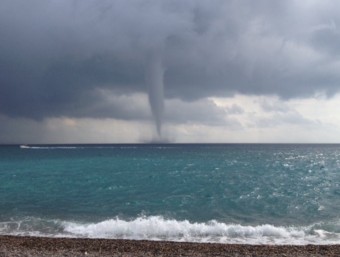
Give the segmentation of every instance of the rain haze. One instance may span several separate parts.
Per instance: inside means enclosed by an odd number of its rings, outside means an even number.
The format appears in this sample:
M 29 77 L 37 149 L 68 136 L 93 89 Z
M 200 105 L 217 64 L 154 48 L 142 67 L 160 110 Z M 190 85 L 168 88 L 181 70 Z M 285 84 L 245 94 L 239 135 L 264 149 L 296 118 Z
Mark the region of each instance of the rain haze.
M 206 0 L 101 0 L 1 0 L 0 8 L 0 143 L 132 143 L 157 142 L 192 143 L 198 142 L 233 143 L 340 143 L 340 115 L 338 110 L 340 103 L 340 1 L 302 1 L 244 0 L 238 1 Z

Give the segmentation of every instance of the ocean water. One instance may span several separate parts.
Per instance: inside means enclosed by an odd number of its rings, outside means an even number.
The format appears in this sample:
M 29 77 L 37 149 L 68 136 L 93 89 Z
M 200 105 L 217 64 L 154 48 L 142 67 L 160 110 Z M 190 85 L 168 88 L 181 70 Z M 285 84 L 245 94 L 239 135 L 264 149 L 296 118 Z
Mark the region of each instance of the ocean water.
M 140 239 L 200 242 L 238 243 L 255 244 L 340 244 L 340 145 L 212 144 L 161 144 L 159 145 L 50 145 L 21 147 L 17 146 L 0 146 L 0 234 L 61 237 Z

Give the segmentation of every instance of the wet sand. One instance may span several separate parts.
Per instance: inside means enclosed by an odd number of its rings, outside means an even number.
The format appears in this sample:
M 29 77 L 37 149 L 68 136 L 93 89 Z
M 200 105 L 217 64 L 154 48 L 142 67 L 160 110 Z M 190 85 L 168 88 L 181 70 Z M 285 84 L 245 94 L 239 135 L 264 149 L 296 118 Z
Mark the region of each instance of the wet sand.
M 193 256 L 197 257 L 206 256 L 212 256 L 216 257 L 223 256 L 253 256 L 284 256 L 288 257 L 301 256 L 340 256 L 340 245 L 333 245 L 321 246 L 317 245 L 297 246 L 280 246 L 258 245 L 213 244 L 205 243 L 186 243 L 168 242 L 146 241 L 122 240 L 94 239 L 47 238 L 30 237 L 0 236 L 0 257 L 25 256 L 95 256 L 118 256 L 122 257 L 151 256 L 160 256 L 164 257 L 173 256 Z

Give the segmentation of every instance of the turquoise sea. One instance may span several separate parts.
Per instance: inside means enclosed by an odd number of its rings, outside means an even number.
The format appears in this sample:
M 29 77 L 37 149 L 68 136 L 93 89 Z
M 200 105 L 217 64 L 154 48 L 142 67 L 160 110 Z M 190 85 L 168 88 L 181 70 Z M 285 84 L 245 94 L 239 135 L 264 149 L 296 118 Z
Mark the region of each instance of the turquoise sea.
M 24 235 L 58 237 L 111 238 L 232 243 L 265 244 L 340 244 L 340 145 L 246 144 L 126 144 L 122 145 L 60 145 L 0 146 L 0 235 Z

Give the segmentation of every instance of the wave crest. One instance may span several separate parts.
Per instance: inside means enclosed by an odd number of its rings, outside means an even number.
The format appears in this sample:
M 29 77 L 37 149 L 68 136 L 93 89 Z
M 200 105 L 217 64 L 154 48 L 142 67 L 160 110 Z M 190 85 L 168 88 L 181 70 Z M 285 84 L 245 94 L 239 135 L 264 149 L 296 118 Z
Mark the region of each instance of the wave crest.
M 64 222 L 65 231 L 77 237 L 104 238 L 150 240 L 184 241 L 189 242 L 207 242 L 247 244 L 334 244 L 339 242 L 340 234 L 328 232 L 321 229 L 315 230 L 311 227 L 279 227 L 267 224 L 255 226 L 245 226 L 237 224 L 228 224 L 212 221 L 205 223 L 192 223 L 186 220 L 180 221 L 172 219 L 165 219 L 160 216 L 155 216 L 145 217 L 143 216 L 130 221 L 123 220 L 118 218 L 106 220 L 98 223 L 84 224 L 69 222 Z
M 230 243 L 237 244 L 286 244 L 295 245 L 318 244 L 338 244 L 340 240 L 340 233 L 336 232 L 327 231 L 327 225 L 315 224 L 310 226 L 300 227 L 292 227 L 275 226 L 268 224 L 253 226 L 248 226 L 237 224 L 228 224 L 219 222 L 214 220 L 204 223 L 190 222 L 187 220 L 166 219 L 161 216 L 142 216 L 132 220 L 124 220 L 117 217 L 96 223 L 85 223 L 55 220 L 49 220 L 37 218 L 28 218 L 18 221 L 0 222 L 0 235 L 19 235 L 61 237 L 92 238 L 122 239 L 141 240 L 148 240 L 188 242 Z

